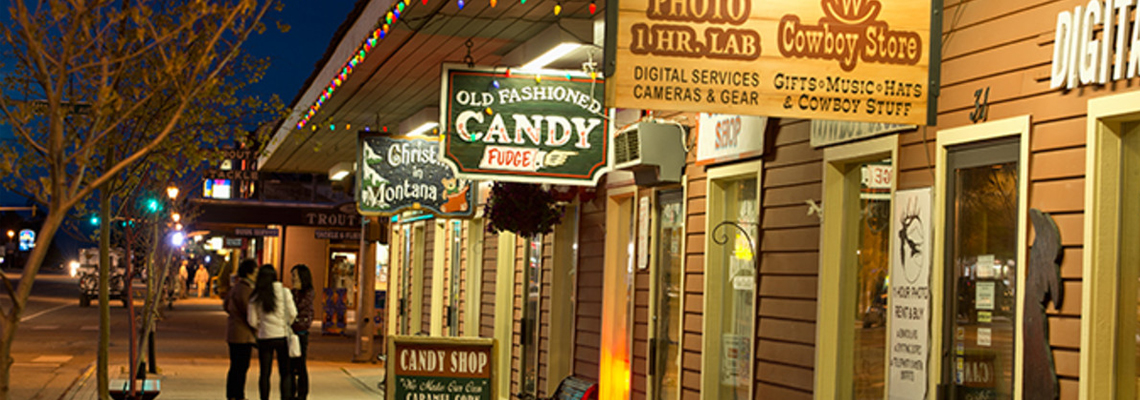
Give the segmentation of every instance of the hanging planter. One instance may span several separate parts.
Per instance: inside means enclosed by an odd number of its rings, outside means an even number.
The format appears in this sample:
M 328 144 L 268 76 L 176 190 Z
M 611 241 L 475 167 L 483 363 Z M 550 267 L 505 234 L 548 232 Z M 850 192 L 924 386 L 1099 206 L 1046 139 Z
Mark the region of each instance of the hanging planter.
M 485 210 L 485 214 L 490 221 L 487 228 L 492 232 L 497 233 L 503 231 L 515 233 L 523 237 L 532 237 L 537 234 L 550 233 L 555 225 L 560 223 L 564 208 L 550 192 L 535 184 L 503 182 L 496 182 L 491 191 Z

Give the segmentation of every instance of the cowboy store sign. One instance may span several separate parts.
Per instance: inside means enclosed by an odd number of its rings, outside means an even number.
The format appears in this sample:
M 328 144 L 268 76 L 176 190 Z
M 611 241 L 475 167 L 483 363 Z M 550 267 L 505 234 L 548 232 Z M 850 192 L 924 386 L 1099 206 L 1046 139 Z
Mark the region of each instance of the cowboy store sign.
M 460 178 L 592 186 L 609 167 L 608 133 L 610 129 L 602 102 L 604 83 L 601 77 L 572 72 L 545 73 L 541 75 L 525 72 L 511 72 L 482 68 L 472 69 L 454 65 L 444 65 L 443 76 L 441 123 L 445 136 L 441 158 L 453 166 Z
M 928 89 L 930 2 L 907 0 L 624 0 L 619 3 L 615 65 L 606 93 L 607 103 L 613 107 L 910 124 L 926 124 Z
M 359 137 L 357 165 L 361 165 L 357 173 L 358 190 L 357 195 L 359 213 L 363 215 L 391 215 L 406 209 L 427 210 L 439 216 L 455 217 L 473 215 L 476 187 L 472 182 L 456 178 L 450 168 L 438 160 L 439 139 L 434 137 L 393 137 L 362 132 Z

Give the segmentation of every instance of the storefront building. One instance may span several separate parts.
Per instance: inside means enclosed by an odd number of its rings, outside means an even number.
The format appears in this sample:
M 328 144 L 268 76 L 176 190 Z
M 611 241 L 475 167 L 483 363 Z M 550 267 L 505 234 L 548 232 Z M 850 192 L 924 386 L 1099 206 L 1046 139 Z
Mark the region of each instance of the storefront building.
M 885 118 L 874 123 L 842 122 L 790 94 L 790 107 L 803 115 L 761 117 L 748 103 L 681 111 L 646 100 L 643 107 L 618 109 L 607 122 L 614 157 L 608 170 L 590 184 L 566 184 L 563 219 L 548 233 L 527 237 L 490 230 L 485 208 L 490 182 L 471 183 L 479 195 L 470 216 L 439 216 L 423 208 L 378 217 L 387 240 L 364 240 L 376 250 L 374 282 L 358 273 L 358 287 L 378 287 L 387 294 L 378 336 L 358 334 L 358 358 L 384 351 L 366 344 L 390 335 L 493 338 L 498 342 L 494 397 L 549 396 L 567 375 L 598 383 L 599 398 L 612 399 L 878 399 L 891 398 L 1096 399 L 1137 397 L 1137 260 L 1127 238 L 1136 236 L 1134 142 L 1140 106 L 1134 79 L 1137 69 L 1135 4 L 1093 2 L 947 2 L 935 10 L 940 40 L 898 21 L 900 1 L 867 1 L 897 37 L 916 38 L 939 56 L 916 59 L 937 78 L 902 90 L 915 99 L 936 93 L 930 119 Z M 351 151 L 360 130 L 395 137 L 407 136 L 420 109 L 448 109 L 437 66 L 466 59 L 481 66 L 518 65 L 507 55 L 560 20 L 599 24 L 609 10 L 602 4 L 559 3 L 560 18 L 548 15 L 555 2 L 522 5 L 454 4 L 400 5 L 362 1 L 295 106 L 312 107 L 285 122 L 264 164 L 270 169 L 318 170 L 356 158 Z M 460 33 L 420 33 L 388 18 L 398 6 L 397 20 L 519 19 L 501 35 L 465 24 Z M 624 157 L 617 148 L 636 134 L 641 142 L 680 143 L 680 150 L 658 161 Z M 616 71 L 603 86 L 625 94 L 639 90 L 621 75 L 638 73 L 619 57 Z M 809 32 L 825 12 L 816 1 L 790 25 Z M 660 59 L 645 65 L 696 68 Z M 926 110 L 925 99 L 899 109 Z M 874 84 L 886 83 L 893 75 L 867 77 Z M 301 152 L 317 143 L 334 151 Z M 488 119 L 504 105 L 485 106 Z M 356 71 L 342 76 L 345 58 Z M 555 84 L 557 74 L 533 79 Z M 907 10 L 919 19 L 929 10 Z

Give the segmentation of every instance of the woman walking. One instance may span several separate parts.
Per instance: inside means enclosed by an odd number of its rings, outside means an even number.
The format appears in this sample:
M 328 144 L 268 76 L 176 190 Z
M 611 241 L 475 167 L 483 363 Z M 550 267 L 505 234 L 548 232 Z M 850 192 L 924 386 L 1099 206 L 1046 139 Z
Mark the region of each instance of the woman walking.
M 289 374 L 289 358 L 286 334 L 297 314 L 296 308 L 291 294 L 277 279 L 277 273 L 273 266 L 266 264 L 259 268 L 249 306 L 249 324 L 257 329 L 257 344 L 260 364 L 259 389 L 260 400 L 269 400 L 271 374 L 274 355 L 276 355 L 279 372 L 280 395 L 282 400 L 289 400 L 292 395 L 292 380 Z
M 298 335 L 301 349 L 301 356 L 290 360 L 294 382 L 295 400 L 306 400 L 309 390 L 309 384 L 306 360 L 310 327 L 314 313 L 313 307 L 314 295 L 311 272 L 305 264 L 298 264 L 292 268 L 292 296 L 296 303 L 297 317 L 292 325 L 293 331 Z
M 255 329 L 249 325 L 248 311 L 249 307 L 249 301 L 253 288 L 253 280 L 258 267 L 255 260 L 245 259 L 239 265 L 237 275 L 233 277 L 232 288 L 224 300 L 224 307 L 228 315 L 227 324 L 227 340 L 229 348 L 230 366 L 227 376 L 226 391 L 227 399 L 236 400 L 245 400 L 244 392 L 246 379 L 249 368 L 252 350 L 256 342 Z

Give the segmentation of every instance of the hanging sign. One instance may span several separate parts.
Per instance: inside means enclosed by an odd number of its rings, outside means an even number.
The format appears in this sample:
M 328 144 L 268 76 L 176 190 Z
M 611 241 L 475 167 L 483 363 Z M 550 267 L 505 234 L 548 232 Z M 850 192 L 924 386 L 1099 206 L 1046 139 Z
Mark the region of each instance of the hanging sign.
M 29 229 L 24 229 L 19 232 L 19 251 L 30 251 L 35 245 L 35 232 Z
M 362 133 L 358 141 L 358 149 L 357 196 L 359 212 L 363 215 L 391 215 L 406 209 L 427 210 L 437 215 L 452 217 L 464 217 L 473 215 L 477 186 L 469 181 L 456 178 L 451 169 L 437 159 L 439 139 L 435 137 L 394 137 Z
M 888 335 L 890 339 L 889 354 L 889 399 L 925 399 L 930 360 L 930 276 L 932 232 L 931 227 L 931 187 L 895 192 L 895 209 L 900 210 L 892 222 L 891 249 L 890 292 L 889 299 L 890 331 Z
M 541 74 L 513 71 L 508 75 L 505 69 L 469 69 L 444 64 L 440 102 L 443 106 L 440 122 L 445 138 L 440 157 L 455 168 L 456 175 L 462 178 L 535 183 L 593 186 L 610 165 L 608 139 L 609 125 L 602 102 L 603 78 L 570 71 Z
M 719 162 L 723 162 L 762 155 L 767 121 L 767 117 L 763 117 L 719 114 L 700 113 L 697 130 L 697 165 L 705 165 Z
M 810 143 L 812 147 L 818 147 L 865 139 L 881 135 L 908 130 L 917 128 L 913 125 L 843 121 L 821 120 L 810 120 Z
M 390 336 L 388 342 L 389 361 L 387 367 L 387 400 L 422 399 L 453 399 L 490 400 L 495 398 L 492 392 L 493 372 L 497 364 L 494 360 L 495 348 L 494 340 L 489 338 L 437 338 L 406 336 Z
M 607 104 L 617 108 L 653 109 L 861 121 L 926 124 L 929 59 L 930 2 L 907 0 L 856 0 L 786 1 L 721 0 L 702 2 L 639 0 L 622 0 L 617 11 L 615 71 L 607 83 Z

